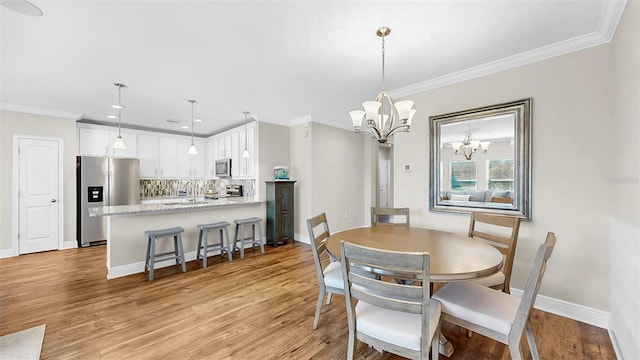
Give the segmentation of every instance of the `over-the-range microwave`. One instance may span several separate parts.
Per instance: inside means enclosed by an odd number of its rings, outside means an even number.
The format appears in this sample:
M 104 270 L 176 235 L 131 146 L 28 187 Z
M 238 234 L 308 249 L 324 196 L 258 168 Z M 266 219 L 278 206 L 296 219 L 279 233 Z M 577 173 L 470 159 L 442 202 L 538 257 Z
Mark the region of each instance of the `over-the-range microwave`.
M 229 158 L 225 158 L 223 159 L 219 159 L 215 161 L 215 175 L 218 177 L 231 177 L 231 172 L 232 160 Z

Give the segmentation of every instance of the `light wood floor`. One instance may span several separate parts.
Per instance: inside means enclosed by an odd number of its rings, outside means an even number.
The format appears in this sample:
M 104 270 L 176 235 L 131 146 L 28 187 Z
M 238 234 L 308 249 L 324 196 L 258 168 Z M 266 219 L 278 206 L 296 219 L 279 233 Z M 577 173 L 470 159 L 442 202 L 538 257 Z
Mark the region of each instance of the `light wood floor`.
M 47 324 L 42 353 L 42 359 L 340 359 L 346 356 L 347 333 L 344 297 L 334 296 L 331 304 L 324 307 L 318 330 L 311 330 L 318 287 L 309 245 L 297 243 L 276 248 L 266 247 L 266 254 L 250 250 L 242 261 L 236 253 L 233 262 L 227 262 L 218 256 L 211 258 L 207 269 L 202 269 L 199 263 L 189 262 L 186 274 L 173 267 L 157 270 L 155 282 L 148 282 L 145 274 L 140 274 L 106 281 L 105 247 L 97 247 L 32 254 L 0 260 L 0 336 L 41 324 Z M 533 323 L 540 355 L 544 359 L 615 359 L 614 353 L 606 330 L 535 310 Z M 505 346 L 476 334 L 468 338 L 451 325 L 444 323 L 443 331 L 456 347 L 451 359 L 510 359 Z M 394 355 L 378 353 L 359 342 L 356 359 L 398 359 Z

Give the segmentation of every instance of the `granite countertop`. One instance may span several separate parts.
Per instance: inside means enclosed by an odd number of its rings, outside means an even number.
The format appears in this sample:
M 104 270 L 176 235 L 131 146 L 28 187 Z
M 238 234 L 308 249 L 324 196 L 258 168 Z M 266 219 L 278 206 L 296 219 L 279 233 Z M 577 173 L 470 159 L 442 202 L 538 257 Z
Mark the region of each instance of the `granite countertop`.
M 120 216 L 159 213 L 163 213 L 205 209 L 227 207 L 236 207 L 256 205 L 264 202 L 253 198 L 237 197 L 232 197 L 214 200 L 207 199 L 199 201 L 195 203 L 184 201 L 172 203 L 152 204 L 123 205 L 117 206 L 110 206 L 89 208 L 89 217 L 106 216 Z

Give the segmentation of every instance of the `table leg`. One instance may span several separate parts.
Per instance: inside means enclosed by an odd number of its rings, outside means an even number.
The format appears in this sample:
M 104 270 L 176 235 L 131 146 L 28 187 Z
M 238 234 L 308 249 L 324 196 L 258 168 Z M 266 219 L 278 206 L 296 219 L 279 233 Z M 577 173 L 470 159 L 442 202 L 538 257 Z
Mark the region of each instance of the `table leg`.
M 439 353 L 443 355 L 448 358 L 449 357 L 453 354 L 454 350 L 452 343 L 448 341 L 442 332 L 440 332 L 439 347 Z

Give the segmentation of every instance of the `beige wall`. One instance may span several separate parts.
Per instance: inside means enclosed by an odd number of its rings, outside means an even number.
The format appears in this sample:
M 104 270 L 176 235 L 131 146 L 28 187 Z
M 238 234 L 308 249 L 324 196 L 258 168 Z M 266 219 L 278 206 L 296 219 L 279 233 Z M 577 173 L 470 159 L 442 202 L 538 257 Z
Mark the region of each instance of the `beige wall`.
M 64 140 L 63 156 L 64 160 L 63 167 L 64 192 L 63 203 L 64 228 L 63 233 L 64 241 L 76 241 L 76 235 L 75 228 L 76 224 L 75 205 L 76 198 L 75 193 L 75 171 L 76 133 L 75 120 L 62 118 L 0 110 L 0 170 L 0 182 L 4 190 L 0 194 L 0 249 L 4 254 L 12 248 L 12 217 L 13 211 L 12 207 L 13 157 L 13 135 L 26 135 L 53 138 L 60 138 Z
M 288 127 L 269 123 L 260 122 L 258 125 L 258 144 L 259 172 L 257 180 L 256 187 L 259 191 L 259 199 L 266 200 L 266 186 L 265 181 L 269 180 L 273 180 L 273 168 L 276 166 L 286 166 L 289 164 L 290 144 L 290 132 Z
M 312 216 L 325 211 L 332 232 L 360 226 L 365 223 L 364 214 L 362 210 L 365 194 L 363 187 L 364 183 L 362 175 L 365 168 L 363 150 L 365 139 L 364 135 L 357 135 L 350 131 L 336 128 L 317 123 L 312 123 L 312 157 L 313 161 L 312 174 Z
M 316 214 L 312 214 L 312 188 L 313 184 L 312 171 L 312 154 L 311 150 L 312 138 L 312 127 L 310 123 L 293 126 L 290 129 L 291 150 L 290 155 L 290 175 L 291 179 L 296 180 L 295 189 L 295 223 L 294 227 L 295 239 L 299 240 L 307 235 L 306 220 Z
M 608 144 L 607 149 L 612 155 L 607 174 L 608 196 L 610 278 L 610 327 L 614 340 L 618 345 L 621 359 L 640 359 L 640 162 L 638 158 L 640 148 L 640 1 L 629 1 L 627 5 L 612 44 L 612 64 L 613 95 L 611 116 L 605 119 L 612 132 L 612 142 Z
M 606 120 L 611 117 L 609 64 L 610 46 L 604 45 L 448 86 L 412 96 L 417 112 L 412 132 L 401 141 L 396 138 L 395 153 L 395 206 L 411 208 L 412 224 L 466 234 L 469 216 L 430 212 L 428 201 L 429 167 L 428 120 L 429 116 L 531 97 L 533 101 L 532 136 L 532 221 L 522 223 L 511 284 L 516 288 L 523 289 L 538 245 L 543 241 L 548 231 L 556 232 L 558 243 L 548 268 L 540 293 L 554 298 L 608 311 L 609 297 L 605 290 L 608 286 L 607 239 L 606 195 L 607 179 L 606 170 L 612 154 L 607 145 L 611 143 L 610 128 Z M 414 163 L 414 172 L 406 173 L 401 170 L 402 163 Z

